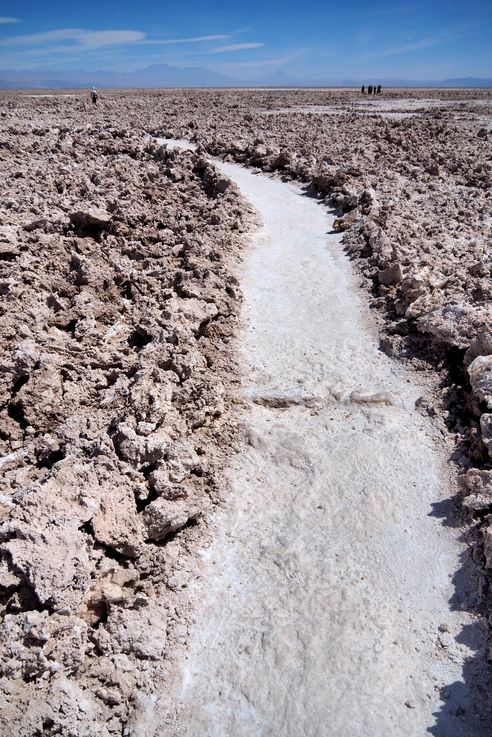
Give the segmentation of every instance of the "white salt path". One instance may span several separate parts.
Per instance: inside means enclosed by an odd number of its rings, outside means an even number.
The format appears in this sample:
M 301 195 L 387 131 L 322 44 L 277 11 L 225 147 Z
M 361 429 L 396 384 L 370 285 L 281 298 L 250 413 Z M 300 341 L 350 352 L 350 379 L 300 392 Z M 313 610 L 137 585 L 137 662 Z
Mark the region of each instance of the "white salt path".
M 479 718 L 474 702 L 476 648 L 482 645 L 477 621 L 467 611 L 474 585 L 461 575 L 458 589 L 452 579 L 466 558 L 458 529 L 445 525 L 439 510 L 452 493 L 445 452 L 433 427 L 414 407 L 421 392 L 412 375 L 378 351 L 366 308 L 357 294 L 355 278 L 325 208 L 293 186 L 251 172 L 236 165 L 217 163 L 222 172 L 234 181 L 260 214 L 264 226 L 253 235 L 253 248 L 247 256 L 240 277 L 245 298 L 240 349 L 243 357 L 246 437 L 243 450 L 232 460 L 228 473 L 233 490 L 214 519 L 214 543 L 203 553 L 204 573 L 193 592 L 199 602 L 191 638 L 174 687 L 140 715 L 135 734 L 198 737 L 416 737 L 430 734 L 439 737 L 481 737 L 488 734 L 489 725 Z

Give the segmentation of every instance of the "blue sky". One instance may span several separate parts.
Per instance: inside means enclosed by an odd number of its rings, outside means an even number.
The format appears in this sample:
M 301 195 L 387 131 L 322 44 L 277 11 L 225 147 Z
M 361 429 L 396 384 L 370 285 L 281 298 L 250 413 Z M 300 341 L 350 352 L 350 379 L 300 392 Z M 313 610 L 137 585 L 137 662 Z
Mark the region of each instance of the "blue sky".
M 256 79 L 280 71 L 303 78 L 358 79 L 382 79 L 390 77 L 426 80 L 471 76 L 492 77 L 492 3 L 481 0 L 441 0 L 368 3 L 360 0 L 333 3 L 319 0 L 255 0 L 242 4 L 223 0 L 207 3 L 190 0 L 163 1 L 87 0 L 83 3 L 51 2 L 14 2 L 3 0 L 0 19 L 0 68 L 109 69 L 128 71 L 156 63 L 184 66 L 204 66 L 241 79 Z

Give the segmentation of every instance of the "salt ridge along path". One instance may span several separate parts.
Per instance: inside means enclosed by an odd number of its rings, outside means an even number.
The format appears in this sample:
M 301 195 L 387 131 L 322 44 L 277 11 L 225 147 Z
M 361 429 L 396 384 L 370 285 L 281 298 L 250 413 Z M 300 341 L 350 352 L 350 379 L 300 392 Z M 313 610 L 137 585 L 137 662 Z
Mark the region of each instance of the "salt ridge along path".
M 244 298 L 244 328 L 239 345 L 244 367 L 244 448 L 231 462 L 228 474 L 233 491 L 213 520 L 215 542 L 203 552 L 204 574 L 193 592 L 199 603 L 192 639 L 181 665 L 177 688 L 146 708 L 136 721 L 134 734 L 185 735 L 189 737 L 381 737 L 433 735 L 440 737 L 482 737 L 489 729 L 475 708 L 473 676 L 463 679 L 476 648 L 483 647 L 479 635 L 460 636 L 479 630 L 475 617 L 467 611 L 469 591 L 453 587 L 452 578 L 466 552 L 457 528 L 447 527 L 432 510 L 451 495 L 446 452 L 434 427 L 414 409 L 422 390 L 409 373 L 378 351 L 365 306 L 360 301 L 351 268 L 340 246 L 340 236 L 330 233 L 333 219 L 324 208 L 294 187 L 234 165 L 217 162 L 219 169 L 237 184 L 263 220 L 240 276 Z

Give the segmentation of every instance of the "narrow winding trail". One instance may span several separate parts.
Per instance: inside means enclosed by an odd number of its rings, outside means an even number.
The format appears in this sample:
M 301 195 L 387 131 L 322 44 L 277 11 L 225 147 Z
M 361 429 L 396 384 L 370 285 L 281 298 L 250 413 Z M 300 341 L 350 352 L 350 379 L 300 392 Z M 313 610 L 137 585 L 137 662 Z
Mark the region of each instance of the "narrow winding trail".
M 217 163 L 222 172 L 233 179 L 260 215 L 264 226 L 253 235 L 254 247 L 246 258 L 240 281 L 245 297 L 242 341 L 245 442 L 228 469 L 232 492 L 214 520 L 214 543 L 203 552 L 204 575 L 194 590 L 199 604 L 193 636 L 170 700 L 162 697 L 151 717 L 156 735 L 196 737 L 399 737 L 483 737 L 490 726 L 479 719 L 472 692 L 476 685 L 471 659 L 482 645 L 477 621 L 466 610 L 474 591 L 464 575 L 457 589 L 452 577 L 467 558 L 459 529 L 445 525 L 437 511 L 451 494 L 445 451 L 435 429 L 414 407 L 422 391 L 410 373 L 378 351 L 367 310 L 358 296 L 354 274 L 340 246 L 340 236 L 331 233 L 332 217 L 316 201 L 302 195 L 297 188 L 233 165 Z

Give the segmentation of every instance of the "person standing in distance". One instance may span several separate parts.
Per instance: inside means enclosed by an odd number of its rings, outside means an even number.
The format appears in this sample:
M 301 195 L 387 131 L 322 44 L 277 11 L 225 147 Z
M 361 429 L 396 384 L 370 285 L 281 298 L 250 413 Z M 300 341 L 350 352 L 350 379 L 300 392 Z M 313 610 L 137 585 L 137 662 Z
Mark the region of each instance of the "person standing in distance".
M 97 104 L 98 96 L 97 92 L 95 88 L 96 87 L 92 87 L 91 94 L 91 99 L 94 105 L 96 105 Z

